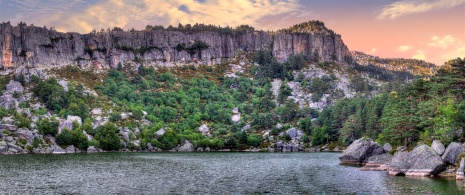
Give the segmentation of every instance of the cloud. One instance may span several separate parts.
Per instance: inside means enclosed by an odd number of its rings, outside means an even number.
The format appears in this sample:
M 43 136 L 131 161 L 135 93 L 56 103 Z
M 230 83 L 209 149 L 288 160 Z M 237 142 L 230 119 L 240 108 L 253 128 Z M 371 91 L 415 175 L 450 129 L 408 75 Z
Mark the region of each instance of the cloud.
M 438 53 L 437 61 L 442 63 L 455 58 L 459 57 L 464 58 L 465 56 L 465 41 L 461 40 L 458 38 L 454 36 L 450 35 L 446 35 L 442 36 L 435 36 L 431 37 L 430 42 L 426 44 L 431 47 L 439 49 L 435 52 Z
M 448 9 L 465 3 L 465 0 L 414 0 L 416 1 L 410 0 L 402 0 L 393 3 L 389 5 L 382 8 L 378 16 L 379 19 L 395 19 L 401 16 L 410 14 L 419 13 L 435 10 L 442 9 Z
M 368 52 L 366 53 L 373 54 L 377 51 L 379 50 L 376 48 L 372 48 L 370 52 Z
M 114 0 L 105 0 L 80 10 L 55 14 L 45 17 L 41 20 L 41 24 L 55 26 L 58 31 L 72 31 L 84 33 L 88 33 L 94 29 L 105 29 L 109 27 L 119 26 L 125 29 L 133 27 L 143 28 L 146 24 L 177 25 L 179 23 L 185 24 L 189 23 L 192 24 L 199 23 L 212 24 L 224 26 L 237 26 L 243 24 L 258 26 L 258 21 L 265 17 L 288 13 L 299 10 L 300 6 L 298 0 L 207 0 L 203 1 L 189 0 L 173 0 L 169 1 L 157 0 L 144 0 L 136 1 Z
M 426 60 L 426 56 L 424 51 L 422 50 L 417 50 L 417 52 L 411 57 L 414 59 L 422 60 Z
M 460 42 L 460 40 L 457 40 L 454 36 L 450 35 L 446 35 L 442 37 L 438 36 L 433 36 L 428 44 L 428 46 L 439 47 L 443 49 L 445 49 L 449 48 L 449 47 L 454 45 L 458 42 Z
M 411 46 L 407 45 L 402 45 L 398 47 L 397 50 L 399 52 L 405 52 L 411 49 Z

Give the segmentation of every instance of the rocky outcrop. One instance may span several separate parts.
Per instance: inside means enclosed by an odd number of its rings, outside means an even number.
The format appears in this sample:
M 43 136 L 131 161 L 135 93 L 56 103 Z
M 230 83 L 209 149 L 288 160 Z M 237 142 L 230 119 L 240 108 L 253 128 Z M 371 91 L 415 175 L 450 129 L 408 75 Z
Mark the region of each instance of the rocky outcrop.
M 437 152 L 439 156 L 440 155 L 443 155 L 445 151 L 445 146 L 438 140 L 434 140 L 432 143 L 431 148 Z
M 464 148 L 463 147 L 460 143 L 455 142 L 451 142 L 446 149 L 443 155 L 442 156 L 442 160 L 443 158 L 444 162 L 450 165 L 455 165 L 457 158 L 461 154 L 465 152 Z
M 394 155 L 389 165 L 388 170 L 388 174 L 393 175 L 420 176 L 432 176 L 437 175 L 442 172 L 447 168 L 446 164 L 442 161 L 441 157 L 432 148 L 428 146 L 423 144 L 416 147 L 411 152 L 407 152 L 405 148 L 398 150 Z
M 384 149 L 379 144 L 375 142 L 370 139 L 366 139 L 362 138 L 355 141 L 343 152 L 339 158 L 340 162 L 343 164 L 350 164 L 361 165 L 366 163 L 370 157 L 383 154 L 385 153 Z
M 124 31 L 113 31 L 95 32 L 87 34 L 69 33 L 63 33 L 41 27 L 29 26 L 22 24 L 13 27 L 10 23 L 1 23 L 0 28 L 0 67 L 29 67 L 33 68 L 65 66 L 72 65 L 84 67 L 107 68 L 115 68 L 120 64 L 124 65 L 134 63 L 134 61 L 142 62 L 146 65 L 171 66 L 188 63 L 213 64 L 220 64 L 221 60 L 233 57 L 237 52 L 242 50 L 253 51 L 268 47 L 273 43 L 272 51 L 279 61 L 285 61 L 290 55 L 302 53 L 311 56 L 317 56 L 319 60 L 344 62 L 345 56 L 351 55 L 340 36 L 334 33 L 322 32 L 305 32 L 293 33 L 277 32 L 273 35 L 264 31 L 255 31 L 249 30 L 233 33 L 224 33 L 217 31 L 193 31 L 163 30 L 128 32 Z M 208 47 L 192 50 L 184 49 L 191 46 L 197 42 L 204 42 Z

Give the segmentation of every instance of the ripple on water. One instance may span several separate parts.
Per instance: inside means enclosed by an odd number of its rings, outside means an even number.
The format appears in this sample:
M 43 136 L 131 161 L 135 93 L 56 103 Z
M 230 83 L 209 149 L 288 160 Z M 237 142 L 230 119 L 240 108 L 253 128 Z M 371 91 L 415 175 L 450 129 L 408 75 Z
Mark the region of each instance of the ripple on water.
M 385 172 L 362 172 L 356 167 L 342 166 L 338 164 L 338 153 L 123 153 L 104 153 L 100 154 L 42 155 L 17 155 L 3 156 L 0 160 L 0 174 L 2 178 L 0 189 L 1 193 L 24 194 L 70 194 L 106 194 L 110 193 L 125 194 L 211 194 L 238 193 L 243 194 L 260 193 L 283 194 L 339 194 L 343 193 L 374 194 L 455 194 L 464 193 L 461 187 L 463 183 L 448 179 L 414 178 L 388 176 Z

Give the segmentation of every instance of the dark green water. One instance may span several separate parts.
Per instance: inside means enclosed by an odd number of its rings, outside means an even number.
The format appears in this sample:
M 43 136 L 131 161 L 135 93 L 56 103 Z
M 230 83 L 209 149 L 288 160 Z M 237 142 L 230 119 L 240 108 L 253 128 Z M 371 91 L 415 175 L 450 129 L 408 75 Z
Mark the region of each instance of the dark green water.
M 465 194 L 461 187 L 464 183 L 449 179 L 411 178 L 389 176 L 384 172 L 363 172 L 354 167 L 342 166 L 338 164 L 338 153 L 104 153 L 100 154 L 32 155 L 6 155 L 0 156 L 0 194 L 226 194 L 268 194 L 382 194 Z

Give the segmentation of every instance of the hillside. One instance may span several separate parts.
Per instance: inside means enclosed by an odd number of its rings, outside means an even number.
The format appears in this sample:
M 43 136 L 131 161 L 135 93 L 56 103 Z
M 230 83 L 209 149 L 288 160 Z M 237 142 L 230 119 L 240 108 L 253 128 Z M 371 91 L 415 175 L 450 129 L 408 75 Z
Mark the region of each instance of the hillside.
M 1 136 L 0 153 L 73 153 L 77 151 L 95 152 L 101 150 L 148 151 L 238 150 L 259 151 L 339 150 L 337 139 L 329 139 L 325 142 L 317 141 L 321 138 L 308 127 L 320 115 L 320 111 L 344 98 L 365 97 L 369 98 L 379 93 L 402 89 L 408 80 L 394 76 L 397 72 L 384 67 L 377 68 L 374 72 L 350 61 L 352 56 L 339 35 L 328 29 L 320 21 L 311 21 L 275 32 L 258 31 L 249 26 L 240 26 L 234 29 L 201 24 L 172 27 L 149 26 L 143 31 L 132 30 L 128 32 L 116 29 L 81 35 L 76 33 L 62 33 L 40 27 L 28 26 L 24 23 L 14 27 L 7 23 L 0 24 L 1 66 L 0 86 L 3 91 L 0 97 Z
M 369 55 L 362 52 L 356 51 L 351 51 L 352 56 L 354 61 L 358 64 L 365 67 L 369 66 L 373 66 L 395 72 L 405 72 L 409 73 L 413 76 L 431 76 L 435 74 L 438 70 L 438 66 L 432 63 L 429 63 L 422 60 L 411 59 L 395 58 L 382 58 L 375 56 Z

